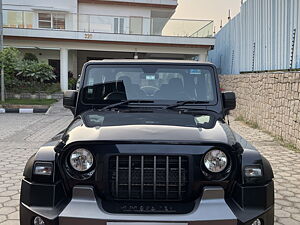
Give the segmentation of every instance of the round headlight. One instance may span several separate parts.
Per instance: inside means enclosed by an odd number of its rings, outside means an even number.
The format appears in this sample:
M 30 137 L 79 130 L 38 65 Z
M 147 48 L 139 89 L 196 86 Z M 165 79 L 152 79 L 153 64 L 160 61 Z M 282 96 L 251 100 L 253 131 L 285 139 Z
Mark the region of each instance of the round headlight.
M 88 170 L 92 167 L 93 163 L 93 156 L 91 152 L 83 148 L 80 148 L 73 151 L 70 156 L 70 163 L 72 167 L 76 170 L 80 172 L 84 172 Z
M 207 169 L 211 172 L 216 173 L 222 172 L 227 166 L 228 160 L 226 155 L 223 151 L 215 149 L 213 150 L 211 150 L 207 153 L 206 154 L 204 158 L 204 164 Z

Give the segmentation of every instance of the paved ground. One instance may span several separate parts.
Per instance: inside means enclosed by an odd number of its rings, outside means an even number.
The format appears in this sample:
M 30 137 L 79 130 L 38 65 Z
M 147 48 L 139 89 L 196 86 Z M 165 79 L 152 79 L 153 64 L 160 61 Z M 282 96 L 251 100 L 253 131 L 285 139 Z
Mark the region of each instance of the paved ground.
M 72 118 L 71 113 L 67 110 L 62 109 L 61 105 L 55 105 L 48 115 L 30 114 L 0 114 L 0 151 L 1 155 L 0 166 L 0 225 L 19 225 L 19 210 L 18 212 L 20 182 L 25 164 L 27 160 L 38 148 L 42 144 L 48 140 L 57 133 L 64 129 L 68 125 Z
M 275 177 L 275 190 L 276 188 L 275 197 L 275 225 L 300 225 L 300 153 L 296 153 L 279 145 L 272 137 L 256 129 L 253 129 L 245 125 L 241 122 L 236 121 L 232 121 L 231 126 L 234 130 L 250 142 L 271 162 Z
M 39 146 L 64 128 L 65 128 L 72 118 L 71 114 L 67 111 L 62 109 L 58 104 L 46 115 L 32 115 L 10 114 L 0 114 L 0 151 L 1 155 L 0 166 L 0 225 L 18 225 L 19 216 L 18 211 L 20 182 L 24 166 L 28 158 L 37 150 Z M 248 127 L 240 122 L 232 121 L 231 125 L 234 130 L 247 139 L 263 153 L 271 162 L 275 173 L 276 195 L 276 225 L 300 225 L 300 155 L 282 147 L 269 136 L 260 131 Z

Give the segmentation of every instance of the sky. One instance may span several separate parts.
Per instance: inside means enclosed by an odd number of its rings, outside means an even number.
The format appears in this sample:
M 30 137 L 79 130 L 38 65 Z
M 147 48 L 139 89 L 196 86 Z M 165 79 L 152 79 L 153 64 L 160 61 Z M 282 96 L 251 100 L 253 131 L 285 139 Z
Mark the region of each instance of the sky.
M 231 10 L 231 17 L 234 17 L 240 10 L 241 0 L 178 0 L 178 6 L 174 15 L 173 14 L 173 18 L 181 19 L 214 20 L 214 24 L 217 32 L 220 28 L 220 21 L 223 20 L 223 25 L 228 22 L 228 18 L 229 10 Z

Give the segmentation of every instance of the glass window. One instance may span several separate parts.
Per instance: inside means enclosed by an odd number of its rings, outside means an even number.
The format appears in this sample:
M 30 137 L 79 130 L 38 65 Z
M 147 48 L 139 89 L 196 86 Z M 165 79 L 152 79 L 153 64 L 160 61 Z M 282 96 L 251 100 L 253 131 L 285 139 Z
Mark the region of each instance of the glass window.
M 65 16 L 64 14 L 60 14 L 42 13 L 38 13 L 38 20 L 39 28 L 47 28 L 52 29 L 50 28 L 57 29 L 65 29 Z
M 216 98 L 214 79 L 214 74 L 212 68 L 205 66 L 193 66 L 157 65 L 128 65 L 124 66 L 118 65 L 111 66 L 107 65 L 89 65 L 87 69 L 85 78 L 83 91 L 84 95 L 84 100 L 86 103 L 97 104 L 106 101 L 118 101 L 118 98 L 122 98 L 119 100 L 144 100 L 177 101 L 197 101 L 214 102 Z
M 120 18 L 120 24 L 119 29 L 119 33 L 123 34 L 124 32 L 124 18 Z
M 38 16 L 39 28 L 52 28 L 51 21 L 51 13 L 38 13 Z
M 4 27 L 19 28 L 24 28 L 23 21 L 23 17 L 22 12 L 18 11 L 5 11 L 3 12 L 3 16 L 4 22 L 3 22 Z
M 25 28 L 33 28 L 33 13 L 31 12 L 24 12 L 24 24 Z
M 114 33 L 118 33 L 119 32 L 118 30 L 119 24 L 118 26 L 119 22 L 119 19 L 118 18 L 114 18 Z
M 143 18 L 141 17 L 130 17 L 130 34 L 142 34 L 143 32 Z
M 114 18 L 114 33 L 118 33 L 123 34 L 124 32 L 124 18 Z
M 56 29 L 65 29 L 65 15 L 61 14 L 54 14 L 52 15 L 53 17 L 53 28 Z

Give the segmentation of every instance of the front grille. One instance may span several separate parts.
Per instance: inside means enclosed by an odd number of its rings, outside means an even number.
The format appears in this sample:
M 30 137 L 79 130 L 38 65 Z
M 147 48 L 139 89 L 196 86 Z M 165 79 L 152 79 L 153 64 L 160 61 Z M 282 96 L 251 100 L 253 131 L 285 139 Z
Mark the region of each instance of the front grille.
M 181 200 L 186 198 L 188 190 L 188 158 L 183 156 L 152 156 L 147 155 L 143 156 L 133 155 L 118 155 L 110 157 L 109 162 L 109 181 L 111 194 L 114 199 L 137 200 Z

